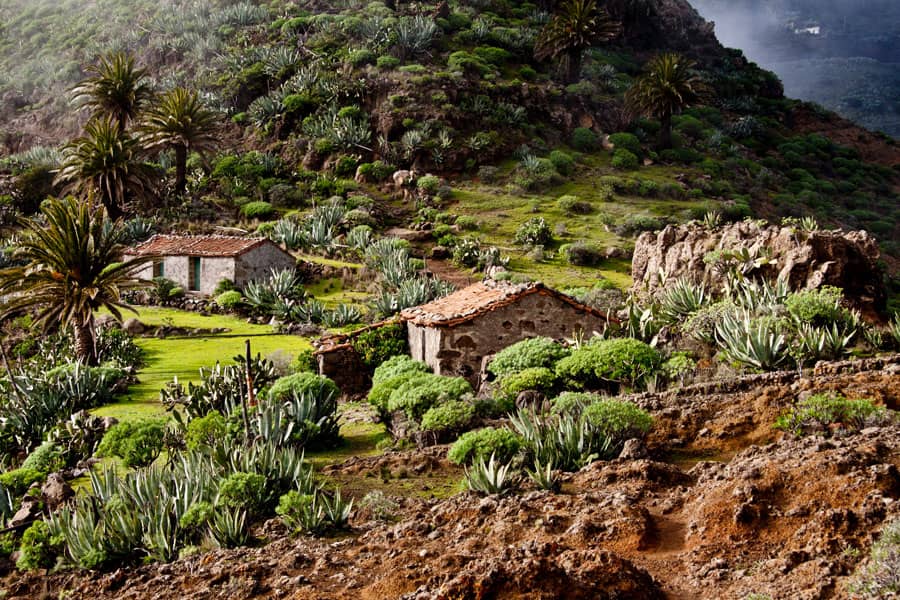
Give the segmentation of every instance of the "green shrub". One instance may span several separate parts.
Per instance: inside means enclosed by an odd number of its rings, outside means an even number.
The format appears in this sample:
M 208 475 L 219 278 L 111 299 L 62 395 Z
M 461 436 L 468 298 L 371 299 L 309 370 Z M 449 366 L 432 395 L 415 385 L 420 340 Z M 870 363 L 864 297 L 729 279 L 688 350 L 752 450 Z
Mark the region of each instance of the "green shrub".
M 581 266 L 595 266 L 601 263 L 605 258 L 602 250 L 596 246 L 582 241 L 578 241 L 571 244 L 565 245 L 562 249 L 564 255 L 567 261 L 571 264 Z
M 572 147 L 581 152 L 590 152 L 596 150 L 599 146 L 596 134 L 590 128 L 579 127 L 574 130 L 572 134 L 571 143 Z
M 558 208 L 568 215 L 579 215 L 590 214 L 593 210 L 593 206 L 588 202 L 580 200 L 577 196 L 569 195 L 564 195 L 557 199 L 556 204 Z
M 10 494 L 16 497 L 23 495 L 32 484 L 42 481 L 48 473 L 31 468 L 26 468 L 23 467 L 0 474 L 0 485 L 9 490 Z
M 642 154 L 642 148 L 639 140 L 635 135 L 628 133 L 616 133 L 609 136 L 610 143 L 617 149 L 623 149 L 628 151 L 637 157 Z
M 618 149 L 613 152 L 611 164 L 614 168 L 622 170 L 633 170 L 637 168 L 639 164 L 638 157 L 630 151 L 626 149 Z
M 241 207 L 241 214 L 248 219 L 257 219 L 261 220 L 270 218 L 274 215 L 275 211 L 271 204 L 269 202 L 261 201 L 252 201 L 245 204 Z
M 598 395 L 589 393 L 566 391 L 551 400 L 551 411 L 557 415 L 568 414 L 576 416 L 581 414 L 582 410 L 587 406 L 595 402 L 599 399 Z
M 101 456 L 119 456 L 127 467 L 144 467 L 150 465 L 159 455 L 162 449 L 165 430 L 165 421 L 161 419 L 147 419 L 141 420 L 120 422 L 110 428 L 104 436 L 96 453 Z
M 479 220 L 475 217 L 466 215 L 462 215 L 457 218 L 455 222 L 456 226 L 462 231 L 474 231 L 479 229 L 480 225 Z
M 398 58 L 388 55 L 378 56 L 376 63 L 376 65 L 379 69 L 386 70 L 390 70 L 395 68 L 400 65 L 400 60 Z
M 575 163 L 571 156 L 567 153 L 559 150 L 554 150 L 549 155 L 549 159 L 557 170 L 561 175 L 571 175 L 574 170 Z
M 348 58 L 352 65 L 358 67 L 374 63 L 376 60 L 374 53 L 367 49 L 358 49 L 350 52 Z
M 533 390 L 544 392 L 548 391 L 553 388 L 556 382 L 556 375 L 552 370 L 546 367 L 531 367 L 504 376 L 500 381 L 501 388 L 504 393 L 512 395 L 517 395 L 520 391 Z
M 588 421 L 593 428 L 609 439 L 612 445 L 616 446 L 631 438 L 644 436 L 654 424 L 651 415 L 630 402 L 613 399 L 602 399 L 586 406 L 582 412 L 583 417 Z
M 499 378 L 530 368 L 541 367 L 552 368 L 559 360 L 568 355 L 568 350 L 559 343 L 547 337 L 534 337 L 516 343 L 500 351 L 490 363 L 487 370 Z
M 21 469 L 32 469 L 46 474 L 57 471 L 65 466 L 65 459 L 61 448 L 55 443 L 51 441 L 46 441 L 28 455 L 21 465 Z
M 440 186 L 440 178 L 433 175 L 425 175 L 418 178 L 416 182 L 417 189 L 429 195 L 434 195 L 437 193 Z
M 228 428 L 226 419 L 219 411 L 214 410 L 202 417 L 198 417 L 193 419 L 188 423 L 184 437 L 187 448 L 190 450 L 198 449 L 204 447 L 211 447 L 224 440 L 226 436 Z
M 475 408 L 471 403 L 463 400 L 452 400 L 431 408 L 423 414 L 421 428 L 426 431 L 460 431 L 466 428 L 475 416 Z
M 227 291 L 220 294 L 215 297 L 215 303 L 219 306 L 227 310 L 234 310 L 242 301 L 242 297 L 241 293 L 235 290 Z
M 830 435 L 835 426 L 846 431 L 857 431 L 869 426 L 889 424 L 895 420 L 895 412 L 876 406 L 869 400 L 862 399 L 852 400 L 836 394 L 825 393 L 811 396 L 796 403 L 794 407 L 776 420 L 775 428 L 801 436 L 815 434 Z
M 215 512 L 215 507 L 211 502 L 201 501 L 190 505 L 179 520 L 179 527 L 185 531 L 194 532 L 198 532 L 203 531 Z
M 659 364 L 660 357 L 657 351 L 642 341 L 631 338 L 619 338 L 594 342 L 577 349 L 557 363 L 556 372 L 558 376 L 579 387 L 586 385 L 592 387 L 607 382 L 623 383 L 633 385 L 641 379 L 655 371 Z
M 785 305 L 789 313 L 800 322 L 816 325 L 827 325 L 843 319 L 845 311 L 841 304 L 843 297 L 841 288 L 827 285 L 817 289 L 791 293 L 785 300 Z
M 462 377 L 446 377 L 430 374 L 424 374 L 410 378 L 391 393 L 388 403 L 388 410 L 392 412 L 402 410 L 412 419 L 419 421 L 427 410 L 433 406 L 454 400 L 459 400 L 463 395 L 472 393 L 472 389 L 469 383 Z
M 16 563 L 17 569 L 24 570 L 49 569 L 55 565 L 58 545 L 53 542 L 49 526 L 46 522 L 39 520 L 32 524 L 23 534 L 20 549 L 20 556 Z
M 537 71 L 529 65 L 523 65 L 519 70 L 519 77 L 526 81 L 531 81 L 535 79 L 537 75 Z
M 219 486 L 216 505 L 245 510 L 252 514 L 260 514 L 263 510 L 267 500 L 266 478 L 262 475 L 256 473 L 236 472 L 222 480 Z
M 414 360 L 408 355 L 400 354 L 390 358 L 382 363 L 376 368 L 372 378 L 373 385 L 377 385 L 388 380 L 404 374 L 415 374 L 430 373 L 431 369 L 423 362 Z
M 404 357 L 408 349 L 405 327 L 397 323 L 392 323 L 361 333 L 350 342 L 364 364 L 371 369 L 375 369 L 389 359 Z
M 330 397 L 336 399 L 341 395 L 338 387 L 330 378 L 309 372 L 300 372 L 280 378 L 274 382 L 269 390 L 269 396 L 272 400 L 284 402 L 292 398 L 310 394 L 317 398 L 323 398 Z
M 488 460 L 492 454 L 496 460 L 505 463 L 510 461 L 516 454 L 522 446 L 522 438 L 511 430 L 504 428 L 486 428 L 465 433 L 453 444 L 448 453 L 448 459 L 456 465 L 470 465 L 478 460 Z
M 529 246 L 546 245 L 552 242 L 552 233 L 550 227 L 546 222 L 543 217 L 533 217 L 518 227 L 515 234 L 514 241 L 517 244 Z
M 510 59 L 512 55 L 508 51 L 501 48 L 490 46 L 481 46 L 473 49 L 473 53 L 485 62 L 499 66 L 502 66 L 504 62 Z
M 900 518 L 895 517 L 883 527 L 877 541 L 872 544 L 869 560 L 860 562 L 852 583 L 847 587 L 853 598 L 893 598 L 900 592 Z

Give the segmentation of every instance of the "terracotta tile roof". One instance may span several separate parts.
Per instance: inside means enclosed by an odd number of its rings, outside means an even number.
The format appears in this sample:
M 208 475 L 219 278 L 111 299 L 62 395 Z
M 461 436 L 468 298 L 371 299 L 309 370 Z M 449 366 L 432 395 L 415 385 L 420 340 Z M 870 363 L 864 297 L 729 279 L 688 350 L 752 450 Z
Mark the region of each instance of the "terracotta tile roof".
M 484 314 L 513 303 L 525 296 L 533 294 L 540 294 L 551 296 L 571 305 L 578 310 L 590 313 L 602 318 L 608 318 L 605 314 L 591 307 L 582 304 L 570 296 L 546 287 L 540 282 L 514 285 L 509 283 L 486 280 L 472 285 L 426 304 L 404 310 L 401 314 L 402 319 L 418 325 L 428 326 L 449 327 L 464 323 Z
M 221 257 L 238 256 L 262 244 L 271 242 L 265 238 L 250 238 L 214 235 L 194 236 L 166 235 L 158 234 L 146 241 L 125 251 L 127 255 L 136 256 L 152 255 L 157 256 L 170 256 L 177 255 L 215 257 Z

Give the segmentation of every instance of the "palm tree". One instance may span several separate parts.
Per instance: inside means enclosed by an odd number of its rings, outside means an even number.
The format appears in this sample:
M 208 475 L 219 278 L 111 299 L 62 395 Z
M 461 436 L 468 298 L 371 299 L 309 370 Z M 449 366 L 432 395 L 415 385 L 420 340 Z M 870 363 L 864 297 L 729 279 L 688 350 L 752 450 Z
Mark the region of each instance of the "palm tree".
M 150 148 L 159 147 L 173 148 L 175 152 L 176 178 L 175 185 L 177 193 L 184 192 L 186 185 L 186 163 L 189 152 L 194 151 L 201 153 L 214 149 L 217 145 L 215 113 L 205 108 L 200 101 L 196 91 L 190 91 L 183 88 L 176 88 L 161 96 L 156 105 L 147 111 L 143 128 L 146 146 Z
M 566 83 L 577 82 L 581 69 L 583 51 L 587 48 L 613 40 L 621 31 L 620 24 L 613 20 L 605 10 L 598 7 L 596 0 L 565 0 L 559 7 L 559 11 L 542 30 L 535 44 L 535 59 L 540 60 L 562 58 Z
M 152 90 L 145 82 L 147 71 L 141 68 L 136 68 L 134 59 L 121 51 L 100 58 L 98 64 L 87 68 L 93 75 L 72 88 L 75 103 L 91 109 L 93 118 L 109 116 L 115 120 L 120 130 L 124 130 L 128 122 L 136 118 L 144 104 L 152 98 Z
M 120 308 L 128 308 L 120 299 L 121 291 L 141 287 L 146 284 L 134 277 L 135 271 L 152 258 L 146 257 L 124 263 L 120 263 L 122 250 L 120 243 L 121 223 L 111 221 L 103 208 L 95 208 L 86 203 L 69 198 L 49 201 L 42 209 L 44 218 L 25 219 L 21 221 L 23 231 L 14 255 L 26 264 L 0 270 L 0 293 L 6 300 L 0 310 L 0 319 L 5 319 L 24 310 L 38 309 L 37 322 L 47 330 L 57 326 L 72 327 L 76 356 L 79 362 L 92 365 L 97 363 L 93 322 L 94 311 L 104 307 L 117 319 L 121 320 Z
M 653 116 L 659 119 L 661 124 L 659 144 L 662 149 L 671 148 L 672 117 L 683 109 L 697 102 L 705 92 L 705 86 L 694 70 L 695 63 L 678 54 L 664 53 L 650 60 L 643 75 L 638 78 L 626 94 L 626 102 L 636 112 Z
M 85 126 L 84 136 L 72 141 L 64 147 L 62 165 L 54 181 L 64 185 L 64 193 L 73 193 L 101 202 L 113 219 L 120 216 L 125 205 L 130 199 L 144 194 L 149 187 L 149 168 L 138 159 L 142 149 L 138 140 L 120 128 L 108 117 L 103 119 L 91 121 Z

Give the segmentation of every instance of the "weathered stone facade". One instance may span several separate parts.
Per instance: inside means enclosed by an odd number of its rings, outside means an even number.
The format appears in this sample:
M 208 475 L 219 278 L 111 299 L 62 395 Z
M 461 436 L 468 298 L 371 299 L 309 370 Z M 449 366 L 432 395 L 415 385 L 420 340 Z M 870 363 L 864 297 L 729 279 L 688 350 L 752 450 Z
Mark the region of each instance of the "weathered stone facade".
M 152 255 L 159 257 L 153 263 L 149 263 L 135 274 L 140 278 L 150 279 L 161 275 L 175 282 L 187 291 L 212 295 L 219 281 L 226 278 L 241 287 L 250 281 L 262 279 L 273 269 L 293 268 L 296 264 L 295 258 L 269 240 L 220 236 L 156 236 L 126 253 L 125 260 L 138 256 Z
M 540 336 L 562 339 L 582 332 L 586 334 L 604 329 L 608 322 L 605 315 L 541 284 L 531 284 L 524 286 L 510 286 L 492 282 L 476 284 L 429 304 L 404 312 L 411 356 L 430 365 L 436 374 L 464 377 L 477 387 L 483 359 L 525 338 Z

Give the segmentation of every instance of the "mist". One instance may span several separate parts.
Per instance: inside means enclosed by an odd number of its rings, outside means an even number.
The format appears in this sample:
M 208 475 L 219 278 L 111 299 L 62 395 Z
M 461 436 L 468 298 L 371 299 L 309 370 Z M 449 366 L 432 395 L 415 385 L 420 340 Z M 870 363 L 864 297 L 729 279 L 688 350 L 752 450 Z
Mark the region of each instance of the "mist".
M 900 0 L 689 0 L 702 16 L 715 24 L 716 36 L 724 46 L 741 49 L 749 59 L 781 77 L 787 96 L 816 102 L 871 129 L 878 129 L 895 136 L 900 135 L 900 77 Z

